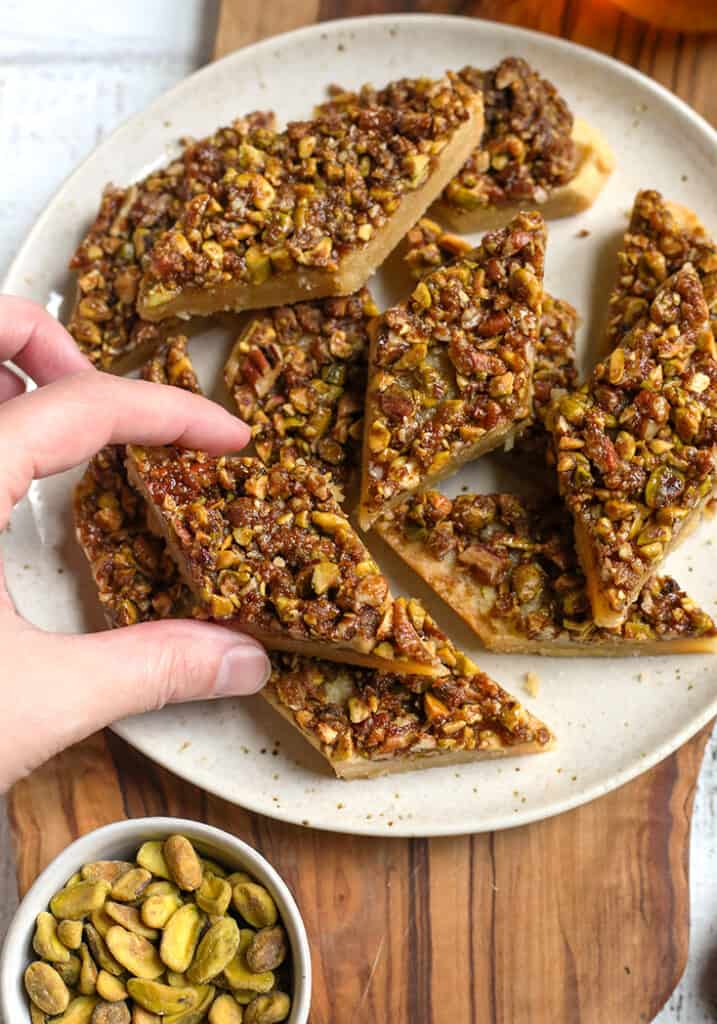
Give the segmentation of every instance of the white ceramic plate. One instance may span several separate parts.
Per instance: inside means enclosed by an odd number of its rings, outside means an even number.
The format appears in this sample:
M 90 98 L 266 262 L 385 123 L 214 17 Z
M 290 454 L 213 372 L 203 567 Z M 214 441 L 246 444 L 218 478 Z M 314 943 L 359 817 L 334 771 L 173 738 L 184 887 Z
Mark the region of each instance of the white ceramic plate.
M 595 207 L 582 216 L 551 224 L 545 286 L 574 303 L 583 317 L 579 347 L 585 364 L 602 327 L 618 241 L 637 188 L 654 187 L 696 209 L 709 227 L 717 230 L 717 194 L 714 190 L 717 135 L 702 119 L 658 85 L 617 62 L 559 39 L 478 20 L 428 16 L 394 16 L 334 22 L 304 29 L 240 51 L 190 77 L 115 132 L 68 180 L 30 233 L 5 282 L 5 290 L 32 297 L 60 314 L 71 289 L 65 262 L 92 216 L 104 182 L 129 183 L 166 159 L 181 135 L 199 136 L 253 108 L 275 108 L 284 120 L 306 116 L 329 83 L 357 86 L 369 78 L 376 84 L 404 75 L 434 74 L 469 63 L 488 67 L 509 54 L 520 54 L 554 81 L 576 111 L 603 131 L 615 150 L 619 167 Z M 717 713 L 717 663 L 706 656 L 636 660 L 562 659 L 493 656 L 477 651 L 473 635 L 413 575 L 369 538 L 397 589 L 422 596 L 443 626 L 492 674 L 553 727 L 560 741 L 551 754 L 346 783 L 334 779 L 321 758 L 259 699 L 179 707 L 125 721 L 116 728 L 125 739 L 178 774 L 227 799 L 271 816 L 326 829 L 382 835 L 440 835 L 502 828 L 544 818 L 606 793 L 666 757 Z M 71 535 L 70 490 L 80 471 L 35 484 L 16 512 L 3 544 L 11 590 L 20 611 L 43 628 L 73 632 L 102 626 L 88 571 Z M 707 522 L 669 562 L 670 572 L 712 611 L 711 569 L 713 525 Z M 199 335 L 191 350 L 208 391 L 213 391 L 232 333 L 216 329 Z M 453 494 L 465 486 L 486 491 L 496 486 L 496 467 L 487 459 L 467 468 L 446 487 Z M 373 282 L 378 300 L 384 304 L 400 294 L 400 283 L 384 277 Z M 536 700 L 524 694 L 524 676 L 530 668 L 543 682 Z

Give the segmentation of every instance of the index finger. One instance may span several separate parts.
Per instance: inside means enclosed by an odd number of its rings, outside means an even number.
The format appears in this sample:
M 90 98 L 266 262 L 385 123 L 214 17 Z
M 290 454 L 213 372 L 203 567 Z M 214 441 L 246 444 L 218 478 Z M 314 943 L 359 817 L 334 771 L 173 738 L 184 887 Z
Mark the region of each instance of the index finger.
M 90 370 L 60 380 L 11 400 L 0 407 L 0 529 L 7 520 L 13 505 L 25 494 L 32 480 L 63 471 L 85 460 L 107 444 L 137 443 L 152 446 L 171 444 L 205 450 L 213 454 L 235 451 L 245 446 L 250 437 L 249 427 L 217 403 L 180 389 L 138 380 L 129 380 Z
M 70 335 L 61 324 L 44 309 L 30 300 L 8 295 L 0 295 L 0 363 L 10 359 L 40 386 L 66 375 L 87 370 L 91 365 L 89 361 L 80 351 Z

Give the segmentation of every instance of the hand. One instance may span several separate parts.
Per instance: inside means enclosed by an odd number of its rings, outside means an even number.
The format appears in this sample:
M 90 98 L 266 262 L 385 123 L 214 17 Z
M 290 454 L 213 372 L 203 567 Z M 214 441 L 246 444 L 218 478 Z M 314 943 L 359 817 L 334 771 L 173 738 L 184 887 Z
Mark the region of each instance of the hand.
M 51 634 L 40 630 L 19 616 L 4 585 L 0 563 L 0 679 L 3 691 L 0 754 L 0 791 L 68 745 L 112 721 L 169 703 L 253 693 L 267 681 L 270 666 L 263 650 L 253 639 L 212 624 L 179 620 L 153 622 L 87 636 Z M 215 403 L 175 388 L 110 376 L 92 369 L 65 330 L 47 312 L 24 300 L 0 295 L 0 532 L 7 526 L 13 506 L 25 495 L 32 480 L 58 473 L 84 461 L 107 443 L 178 444 L 218 454 L 243 448 L 250 436 L 246 425 Z M 10 359 L 36 381 L 39 389 L 23 394 L 24 382 L 1 362 Z

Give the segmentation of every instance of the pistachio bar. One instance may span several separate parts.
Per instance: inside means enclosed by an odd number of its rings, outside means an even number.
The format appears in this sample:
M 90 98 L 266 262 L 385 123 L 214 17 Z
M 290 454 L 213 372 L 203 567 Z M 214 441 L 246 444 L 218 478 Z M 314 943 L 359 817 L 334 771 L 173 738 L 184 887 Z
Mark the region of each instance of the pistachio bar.
M 549 750 L 555 742 L 550 730 L 456 650 L 415 600 L 407 602 L 406 613 L 421 637 L 434 644 L 447 673 L 444 679 L 430 681 L 424 676 L 398 676 L 291 654 L 272 653 L 273 674 L 261 695 L 321 752 L 339 777 L 349 779 L 476 760 L 492 756 L 513 755 Z M 161 540 L 147 526 L 144 505 L 127 481 L 122 448 L 107 448 L 93 459 L 76 493 L 75 520 L 79 538 L 90 561 L 101 602 L 110 626 L 117 627 L 164 618 L 202 615 Z
M 607 351 L 611 350 L 648 310 L 650 304 L 665 280 L 689 262 L 700 278 L 713 326 L 717 320 L 717 247 L 693 211 L 679 204 L 667 201 L 656 190 L 642 190 L 636 195 L 629 224 L 618 259 L 618 279 L 610 298 L 607 338 Z
M 357 291 L 441 191 L 478 142 L 483 126 L 481 97 L 450 72 L 440 80 L 407 79 L 391 84 L 392 103 L 365 106 L 355 103 L 288 126 L 283 133 L 250 132 L 240 152 L 240 166 L 220 175 L 188 203 L 175 226 L 156 241 L 139 290 L 138 313 L 153 322 L 172 316 L 267 307 Z
M 186 203 L 199 190 L 204 190 L 212 179 L 238 163 L 241 144 L 250 129 L 256 134 L 270 132 L 274 115 L 257 111 L 203 140 L 188 145 L 176 160 L 126 188 L 106 186 L 97 216 L 71 259 L 70 268 L 78 273 L 76 302 L 67 327 L 79 347 L 98 369 L 122 372 L 139 363 L 175 325 L 170 322 L 159 327 L 137 315 L 136 300 L 141 272 L 155 239 L 175 223 Z
M 456 230 L 469 232 L 493 229 L 503 225 L 518 209 L 538 205 L 546 219 L 573 215 L 591 206 L 601 191 L 614 168 L 614 158 L 607 143 L 597 130 L 580 119 L 574 119 L 565 101 L 550 82 L 542 78 L 522 58 L 508 57 L 487 72 L 466 66 L 459 74 L 465 83 L 483 93 L 485 125 L 482 141 L 447 187 L 434 207 L 436 217 Z
M 419 605 L 420 630 L 432 637 L 448 672 L 437 681 L 421 676 L 397 676 L 286 654 L 272 656 L 274 671 L 263 696 L 320 751 L 340 778 L 352 779 L 474 761 L 490 757 L 534 753 L 552 749 L 555 740 L 548 728 L 455 648 Z
M 599 626 L 614 627 L 623 622 L 647 579 L 698 518 L 714 489 L 717 410 L 717 351 L 700 279 L 689 263 L 662 284 L 643 316 L 604 362 L 598 363 L 588 384 L 554 402 L 548 417 L 554 445 L 560 492 L 573 516 L 577 551 L 586 579 L 594 619 Z
M 552 296 L 544 291 L 539 331 L 535 346 L 533 377 L 533 401 L 535 420 L 516 440 L 515 450 L 521 453 L 545 456 L 549 437 L 544 428 L 544 421 L 554 389 L 571 389 L 577 384 L 575 336 L 579 320 L 576 310 L 566 301 Z M 407 236 L 404 258 L 413 276 L 420 280 L 425 274 L 470 251 L 472 245 L 461 237 L 446 231 L 437 222 L 423 217 Z
M 386 580 L 335 501 L 331 478 L 302 460 L 284 459 L 272 468 L 253 457 L 211 457 L 204 453 L 171 448 L 149 449 L 129 445 L 127 463 L 129 481 L 148 502 L 151 526 L 167 540 L 169 550 L 206 616 L 254 635 L 269 649 L 319 655 L 381 670 L 434 675 L 443 672 L 431 644 L 420 637 L 407 613 L 406 600 L 392 598 Z
M 512 440 L 527 424 L 532 414 L 532 372 L 542 308 L 545 225 L 540 213 L 521 213 L 505 228 L 485 236 L 480 246 L 420 280 L 408 301 L 391 308 L 372 324 L 359 523 L 367 530 L 378 516 L 417 489 L 457 470 L 461 464 Z
M 599 627 L 593 619 L 584 576 L 579 565 L 572 537 L 570 517 L 562 503 L 555 499 L 532 504 L 512 494 L 462 494 L 452 500 L 436 491 L 421 492 L 377 523 L 378 534 L 473 628 L 487 648 L 498 651 L 550 655 L 656 655 L 714 651 L 717 647 L 717 631 L 711 618 L 668 577 L 652 577 L 642 588 L 623 623 L 611 629 Z
M 165 543 L 148 528 L 146 504 L 128 484 L 125 467 L 125 446 L 105 446 L 91 461 L 74 491 L 73 512 L 76 537 L 89 563 L 106 620 L 111 627 L 122 626 L 152 619 L 190 615 L 196 603 L 182 581 L 176 566 L 167 552 Z M 197 377 L 188 355 L 186 337 L 179 335 L 167 338 L 148 364 L 142 368 L 142 378 L 159 383 L 171 384 L 201 394 Z
M 105 618 L 111 627 L 125 626 L 152 619 L 190 615 L 195 604 L 162 540 L 151 532 L 147 524 L 146 504 L 126 481 L 124 446 L 107 446 L 91 459 L 87 469 L 75 489 L 73 511 L 76 536 L 89 563 Z
M 275 463 L 286 448 L 294 456 L 314 463 L 324 472 L 330 472 L 335 482 L 343 487 L 351 486 L 359 472 L 368 353 L 368 323 L 379 312 L 366 288 L 351 296 L 330 298 L 274 308 L 252 317 L 235 343 L 225 369 L 225 381 L 240 416 L 252 427 L 255 449 L 260 459 L 267 465 Z

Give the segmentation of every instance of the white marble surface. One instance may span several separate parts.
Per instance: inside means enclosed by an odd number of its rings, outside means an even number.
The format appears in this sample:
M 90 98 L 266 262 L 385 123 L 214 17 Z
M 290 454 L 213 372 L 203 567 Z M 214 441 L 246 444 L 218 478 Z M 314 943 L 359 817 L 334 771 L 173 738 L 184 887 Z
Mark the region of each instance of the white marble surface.
M 211 0 L 126 0 L 120 5 L 77 0 L 62 5 L 55 0 L 3 0 L 0 23 L 0 150 L 4 158 L 0 167 L 0 278 L 23 236 L 63 178 L 111 129 L 159 93 L 208 59 L 216 24 L 216 3 Z M 654 1024 L 699 1024 L 717 1019 L 717 872 L 713 871 L 717 856 L 717 739 L 713 739 L 707 750 L 696 799 L 691 857 L 692 937 L 689 963 L 683 980 Z M 0 939 L 13 908 L 15 892 L 7 829 L 0 804 Z

